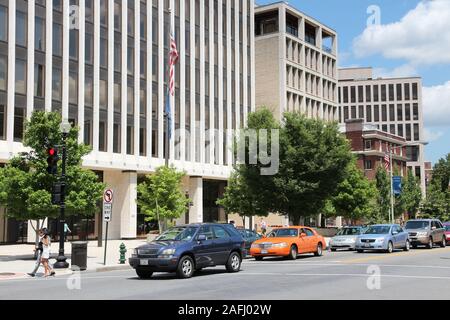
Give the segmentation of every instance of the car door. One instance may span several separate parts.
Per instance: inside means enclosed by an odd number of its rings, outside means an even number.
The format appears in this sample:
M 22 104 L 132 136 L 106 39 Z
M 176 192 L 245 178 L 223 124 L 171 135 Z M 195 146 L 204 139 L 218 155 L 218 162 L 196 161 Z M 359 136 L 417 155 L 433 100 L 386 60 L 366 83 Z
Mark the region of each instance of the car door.
M 198 235 L 197 235 L 195 244 L 193 245 L 193 249 L 196 260 L 196 265 L 200 268 L 205 267 L 210 265 L 214 265 L 214 261 L 213 257 L 214 253 L 214 235 L 211 226 L 207 225 L 205 226 L 201 226 Z M 204 235 L 206 238 L 206 240 L 200 241 L 198 239 L 200 235 Z
M 225 264 L 228 259 L 231 249 L 232 245 L 231 236 L 225 228 L 221 226 L 215 225 L 212 228 L 214 233 L 213 260 L 216 265 Z
M 400 239 L 398 226 L 394 225 L 391 229 L 391 238 L 395 249 L 400 247 Z
M 305 228 L 303 229 L 306 234 L 306 237 L 304 237 L 306 249 L 305 252 L 314 252 L 316 249 L 317 241 L 316 237 L 314 233 L 311 229 L 307 228 Z
M 397 226 L 397 229 L 398 233 L 396 236 L 397 248 L 403 248 L 405 247 L 408 236 L 408 234 L 401 226 Z
M 433 220 L 431 223 L 431 233 L 433 240 L 433 242 L 437 242 L 441 239 L 438 239 L 438 235 L 439 231 L 437 221 Z
M 436 220 L 436 227 L 437 225 L 436 234 L 436 241 L 440 243 L 445 236 L 445 229 L 441 222 L 438 220 Z

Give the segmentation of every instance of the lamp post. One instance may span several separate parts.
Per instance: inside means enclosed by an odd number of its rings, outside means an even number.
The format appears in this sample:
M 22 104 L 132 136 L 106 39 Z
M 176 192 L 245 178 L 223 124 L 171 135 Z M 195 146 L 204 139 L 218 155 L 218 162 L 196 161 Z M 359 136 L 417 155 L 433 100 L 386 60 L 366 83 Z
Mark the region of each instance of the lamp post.
M 64 254 L 64 250 L 65 234 L 64 230 L 65 226 L 65 204 L 66 182 L 66 162 L 67 158 L 66 149 L 66 140 L 71 128 L 71 124 L 67 120 L 63 120 L 60 126 L 60 130 L 62 134 L 62 168 L 60 180 L 61 186 L 60 210 L 59 227 L 59 253 L 57 258 L 57 262 L 54 264 L 54 268 L 61 269 L 70 267 L 66 261 L 67 259 Z

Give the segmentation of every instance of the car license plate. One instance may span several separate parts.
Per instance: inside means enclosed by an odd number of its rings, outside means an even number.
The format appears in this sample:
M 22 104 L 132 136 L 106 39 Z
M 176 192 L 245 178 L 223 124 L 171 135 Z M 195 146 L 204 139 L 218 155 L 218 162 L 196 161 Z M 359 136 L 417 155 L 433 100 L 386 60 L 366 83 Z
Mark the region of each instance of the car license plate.
M 370 243 L 366 243 L 365 246 L 366 247 L 370 247 Z
M 266 254 L 269 252 L 266 250 L 261 250 L 261 254 Z
M 140 265 L 148 265 L 148 260 L 144 259 L 141 259 L 140 261 Z

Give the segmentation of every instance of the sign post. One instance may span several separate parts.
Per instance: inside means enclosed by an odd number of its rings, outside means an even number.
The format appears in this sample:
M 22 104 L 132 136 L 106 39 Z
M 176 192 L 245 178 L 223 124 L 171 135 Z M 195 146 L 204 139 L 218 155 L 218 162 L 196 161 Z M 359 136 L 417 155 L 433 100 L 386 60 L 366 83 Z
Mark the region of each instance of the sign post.
M 104 261 L 104 265 L 106 265 L 107 241 L 108 239 L 108 230 L 109 222 L 111 221 L 112 217 L 113 192 L 113 190 L 111 189 L 107 189 L 104 191 L 103 198 L 103 219 L 106 223 L 105 242 Z

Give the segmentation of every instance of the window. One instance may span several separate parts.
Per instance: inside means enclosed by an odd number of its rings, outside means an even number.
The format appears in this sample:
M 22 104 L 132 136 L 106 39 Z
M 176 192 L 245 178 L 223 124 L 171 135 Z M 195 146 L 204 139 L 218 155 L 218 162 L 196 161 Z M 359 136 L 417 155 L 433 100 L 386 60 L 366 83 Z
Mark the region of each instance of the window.
M 7 41 L 8 37 L 8 19 L 7 8 L 3 6 L 0 6 L 0 41 Z
M 116 112 L 120 112 L 121 110 L 121 85 L 117 83 L 115 83 L 114 86 L 114 111 Z
M 57 23 L 54 23 L 53 26 L 53 44 L 52 42 L 53 50 L 53 55 L 60 56 L 62 56 L 62 25 Z
M 141 51 L 140 58 L 140 77 L 144 79 L 146 78 L 146 68 L 147 64 L 146 57 L 147 56 L 145 51 Z
M 127 114 L 129 115 L 133 115 L 134 113 L 134 88 L 132 87 L 128 87 L 127 90 Z
M 146 128 L 140 128 L 139 131 L 139 155 L 142 156 L 146 156 Z
M 6 92 L 7 84 L 7 56 L 3 55 L 0 55 L 0 90 L 5 90 Z
M 348 103 L 349 99 L 348 98 L 348 87 L 344 87 L 343 90 L 343 95 L 344 103 Z
M 306 228 L 304 229 L 303 229 L 306 234 L 307 237 L 314 236 L 314 234 L 312 230 Z
M 402 100 L 402 86 L 401 84 L 397 84 L 396 87 L 396 92 L 397 100 Z
M 386 85 L 381 85 L 381 99 L 383 102 L 386 101 L 387 98 Z
M 404 92 L 405 100 L 410 100 L 410 87 L 409 83 L 405 83 L 404 86 Z
M 99 105 L 101 109 L 107 109 L 108 101 L 108 88 L 107 81 L 101 79 L 100 82 L 99 102 Z
M 34 82 L 34 96 L 39 97 L 44 97 L 45 93 L 44 94 L 45 82 L 44 80 L 45 78 L 44 66 L 40 64 L 35 64 L 34 77 L 35 77 Z
M 379 115 L 380 117 L 380 114 L 379 105 L 375 105 L 374 108 L 374 120 L 375 122 L 379 122 L 380 120 Z
M 415 124 L 414 123 L 413 128 L 414 141 L 418 141 L 420 140 L 419 133 L 419 124 Z
M 141 12 L 140 17 L 140 37 L 145 40 L 147 35 L 147 23 L 146 14 L 145 14 Z
M 89 64 L 93 64 L 93 35 L 89 33 L 86 33 L 85 36 L 85 62 Z
M 61 69 L 54 67 L 52 71 L 52 99 L 55 100 L 61 101 L 62 97 L 62 83 L 61 81 L 62 73 Z
M 26 76 L 27 76 L 26 69 L 26 62 L 27 61 L 18 59 L 16 60 L 15 81 L 15 92 L 21 94 L 26 94 L 26 81 L 27 83 Z
M 53 0 L 53 7 L 55 10 L 62 11 L 62 0 Z
M 85 11 L 86 21 L 91 22 L 93 22 L 94 18 L 94 11 L 93 4 L 93 0 L 85 0 Z
M 374 102 L 378 102 L 379 100 L 379 87 L 380 86 L 376 85 L 373 88 Z
M 104 68 L 107 68 L 108 66 L 108 40 L 104 38 L 101 38 L 100 41 L 100 66 Z
M 14 110 L 14 141 L 17 142 L 21 142 L 23 138 L 24 125 L 25 117 L 25 108 L 15 107 Z
M 128 8 L 128 20 L 127 18 L 128 26 L 127 25 L 128 35 L 130 36 L 134 36 L 135 31 L 134 30 L 134 10 L 132 8 Z
M 394 104 L 390 104 L 389 107 L 389 121 L 393 122 L 394 120 L 395 122 L 395 106 Z
M 223 227 L 219 226 L 213 226 L 214 234 L 215 235 L 215 239 L 221 239 L 230 238 L 230 236 L 226 230 Z
M 372 122 L 372 107 L 370 106 L 366 106 L 366 122 Z
M 372 148 L 372 141 L 370 140 L 365 140 L 365 150 L 371 150 Z
M 114 26 L 115 30 L 120 31 L 121 29 L 121 1 L 116 0 L 114 4 Z
M 371 86 L 367 85 L 366 86 L 366 102 L 371 102 Z
M 411 124 L 406 124 L 406 139 L 407 141 L 411 141 Z
M 129 76 L 134 74 L 134 48 L 132 47 L 128 47 L 127 60 L 127 68 Z
M 115 43 L 114 46 L 114 71 L 119 72 L 121 71 L 121 44 L 119 43 Z
M 372 168 L 372 161 L 370 160 L 365 160 L 364 163 L 364 169 L 367 170 L 372 170 L 373 166 Z
M 403 124 L 398 124 L 397 127 L 397 135 L 403 137 Z
M 403 108 L 402 104 L 398 104 L 397 107 L 397 121 L 403 121 Z
M 107 137 L 106 130 L 106 124 L 104 121 L 100 121 L 99 124 L 99 151 L 106 151 L 106 147 L 107 143 L 106 138 Z
M 127 142 L 126 150 L 127 154 L 131 155 L 134 154 L 134 127 L 132 126 L 127 126 L 126 138 Z
M 364 87 L 362 86 L 358 86 L 358 102 L 364 102 Z
M 411 119 L 411 115 L 410 104 L 405 104 L 405 119 L 406 121 L 410 121 Z
M 16 18 L 16 44 L 25 47 L 27 44 L 27 14 L 20 11 L 17 11 Z
M 69 83 L 69 103 L 74 104 L 78 104 L 78 75 L 75 73 L 71 72 L 69 76 L 70 76 Z
M 45 49 L 45 20 L 39 17 L 35 17 L 35 49 L 37 50 L 44 51 Z
M 413 106 L 413 120 L 419 120 L 418 108 L 418 104 L 416 103 L 414 103 Z
M 113 128 L 113 152 L 116 153 L 120 153 L 121 151 L 121 140 L 120 138 L 121 128 L 120 124 L 116 123 L 114 123 Z
M 198 236 L 203 235 L 206 237 L 206 240 L 212 240 L 214 236 L 213 237 L 213 232 L 211 226 L 202 226 L 200 229 Z
M 0 140 L 6 140 L 6 106 L 2 103 L 0 103 Z
M 356 88 L 353 86 L 352 85 L 350 95 L 351 99 L 351 103 L 355 103 L 356 101 Z
M 102 25 L 107 25 L 108 23 L 108 0 L 100 0 L 100 20 Z
M 69 52 L 70 58 L 74 59 L 78 59 L 78 30 L 72 29 L 70 32 Z
M 146 90 L 141 88 L 140 91 L 140 115 L 145 117 L 146 113 Z
M 87 106 L 93 106 L 93 77 L 91 76 L 86 76 L 85 81 L 85 104 Z
M 394 86 L 393 84 L 389 84 L 389 101 L 393 101 L 394 99 Z
M 417 83 L 413 83 L 412 86 L 412 98 L 413 100 L 417 100 L 418 98 L 418 85 Z

